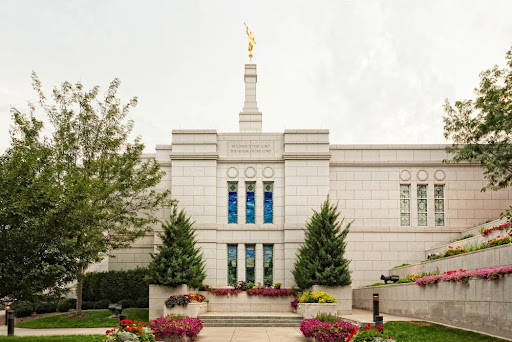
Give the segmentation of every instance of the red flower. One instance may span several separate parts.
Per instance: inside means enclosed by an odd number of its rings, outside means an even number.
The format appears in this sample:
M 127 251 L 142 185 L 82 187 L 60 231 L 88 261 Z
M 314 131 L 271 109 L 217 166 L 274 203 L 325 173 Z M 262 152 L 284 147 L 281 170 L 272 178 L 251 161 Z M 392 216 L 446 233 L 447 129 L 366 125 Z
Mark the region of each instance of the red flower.
M 384 327 L 382 326 L 376 326 L 376 330 L 380 332 L 382 332 L 384 329 Z
M 371 328 L 371 324 L 369 323 L 367 324 L 363 327 L 365 330 L 370 330 Z

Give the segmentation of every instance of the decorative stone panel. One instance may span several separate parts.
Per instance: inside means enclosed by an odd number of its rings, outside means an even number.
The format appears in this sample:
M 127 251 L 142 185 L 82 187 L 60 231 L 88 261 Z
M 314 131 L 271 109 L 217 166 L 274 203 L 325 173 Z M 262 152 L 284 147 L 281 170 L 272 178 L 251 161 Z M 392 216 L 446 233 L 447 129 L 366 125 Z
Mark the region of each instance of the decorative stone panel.
M 416 176 L 419 181 L 426 181 L 428 178 L 428 172 L 425 170 L 418 170 Z

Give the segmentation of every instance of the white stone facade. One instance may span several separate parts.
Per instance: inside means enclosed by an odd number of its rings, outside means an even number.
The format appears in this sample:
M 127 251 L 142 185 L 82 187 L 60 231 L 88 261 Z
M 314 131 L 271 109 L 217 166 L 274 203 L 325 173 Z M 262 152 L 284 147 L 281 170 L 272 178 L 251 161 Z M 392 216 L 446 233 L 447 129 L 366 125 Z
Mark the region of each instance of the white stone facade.
M 246 95 L 243 111 L 239 115 L 240 133 L 222 133 L 215 130 L 173 130 L 171 145 L 157 145 L 155 154 L 147 157 L 158 160 L 166 174 L 159 187 L 171 190 L 173 196 L 194 220 L 199 244 L 202 249 L 207 266 L 207 285 L 218 287 L 227 286 L 227 244 L 238 244 L 238 280 L 245 280 L 245 244 L 256 244 L 256 282 L 263 282 L 263 244 L 274 245 L 273 268 L 273 280 L 291 288 L 294 284 L 291 269 L 299 246 L 303 241 L 305 221 L 328 196 L 339 204 L 339 208 L 347 221 L 353 221 L 348 239 L 347 256 L 351 261 L 353 288 L 375 282 L 392 267 L 404 263 L 413 263 L 424 259 L 425 250 L 453 239 L 462 231 L 471 227 L 497 218 L 503 209 L 512 204 L 512 191 L 480 192 L 484 182 L 481 167 L 473 164 L 447 164 L 442 161 L 449 158 L 445 151 L 445 145 L 331 145 L 328 130 L 286 130 L 282 133 L 261 133 L 261 115 L 256 104 L 256 65 L 247 65 L 245 69 Z M 150 259 L 149 255 L 159 243 L 158 234 L 152 233 L 134 244 L 132 248 L 116 251 L 109 261 L 109 269 L 125 269 L 147 264 Z M 238 224 L 228 223 L 228 196 L 227 183 L 238 181 Z M 245 182 L 255 182 L 255 223 L 245 224 Z M 410 226 L 400 226 L 400 184 L 410 185 Z M 273 223 L 263 223 L 263 182 L 273 182 Z M 418 185 L 427 185 L 427 226 L 418 226 L 416 189 Z M 434 185 L 444 185 L 444 225 L 436 226 L 434 220 Z M 160 216 L 164 220 L 169 212 L 161 211 Z M 162 228 L 155 227 L 156 233 Z

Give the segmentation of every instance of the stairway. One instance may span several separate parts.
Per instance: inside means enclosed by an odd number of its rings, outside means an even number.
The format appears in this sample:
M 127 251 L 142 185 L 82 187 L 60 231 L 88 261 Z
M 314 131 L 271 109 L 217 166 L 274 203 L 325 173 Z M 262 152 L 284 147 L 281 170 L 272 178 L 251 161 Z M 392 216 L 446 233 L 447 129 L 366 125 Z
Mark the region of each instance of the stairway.
M 298 327 L 303 318 L 299 315 L 290 313 L 271 313 L 267 312 L 255 313 L 249 313 L 227 312 L 223 313 L 217 312 L 210 312 L 197 316 L 202 320 L 205 327 Z

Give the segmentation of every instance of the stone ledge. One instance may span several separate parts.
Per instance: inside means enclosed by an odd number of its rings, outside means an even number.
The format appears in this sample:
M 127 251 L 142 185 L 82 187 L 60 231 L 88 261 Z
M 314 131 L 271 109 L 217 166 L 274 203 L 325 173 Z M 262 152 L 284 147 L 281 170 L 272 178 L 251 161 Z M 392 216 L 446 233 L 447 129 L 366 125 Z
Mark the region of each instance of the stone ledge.
M 440 281 L 437 285 L 419 286 L 413 283 L 362 288 L 354 290 L 354 307 L 367 310 L 372 310 L 372 293 L 379 293 L 381 312 L 385 313 L 412 317 L 424 320 L 436 322 L 462 328 L 476 330 L 480 332 L 493 334 L 501 337 L 512 338 L 512 292 L 512 275 L 507 275 L 500 279 L 490 281 L 483 279 L 471 279 L 466 283 Z

